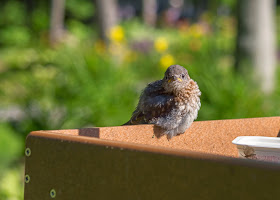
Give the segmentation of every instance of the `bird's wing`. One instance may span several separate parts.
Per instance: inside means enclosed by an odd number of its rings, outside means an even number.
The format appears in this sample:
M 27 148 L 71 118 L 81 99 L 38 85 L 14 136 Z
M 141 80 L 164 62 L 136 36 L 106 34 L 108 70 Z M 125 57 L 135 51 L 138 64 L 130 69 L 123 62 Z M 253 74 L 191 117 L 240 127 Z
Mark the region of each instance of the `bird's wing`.
M 172 96 L 166 95 L 161 94 L 161 95 L 154 96 L 150 96 L 146 98 L 145 104 L 143 106 L 142 111 L 147 121 L 148 122 L 153 119 L 165 116 L 167 116 L 169 112 L 170 113 L 174 105 Z
M 146 124 L 149 122 L 146 119 L 144 114 L 137 108 L 136 109 L 133 113 L 131 119 L 126 123 L 123 125 L 131 125 L 142 124 Z
M 162 82 L 161 80 L 149 84 L 143 91 L 139 101 L 138 105 L 131 118 L 125 125 L 145 124 L 149 123 L 152 119 L 160 117 L 165 116 L 171 111 L 173 103 L 173 97 L 170 95 L 165 93 L 163 88 L 162 86 Z

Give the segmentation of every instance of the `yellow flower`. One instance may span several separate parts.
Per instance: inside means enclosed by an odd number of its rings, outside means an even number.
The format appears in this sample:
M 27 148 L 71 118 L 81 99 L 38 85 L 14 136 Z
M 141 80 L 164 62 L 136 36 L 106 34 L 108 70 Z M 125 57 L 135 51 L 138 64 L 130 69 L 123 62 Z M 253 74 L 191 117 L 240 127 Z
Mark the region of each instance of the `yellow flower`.
M 164 70 L 166 69 L 171 65 L 175 63 L 175 61 L 172 55 L 168 54 L 163 55 L 160 59 L 160 65 Z
M 189 32 L 191 35 L 192 36 L 196 38 L 200 38 L 204 33 L 203 27 L 199 24 L 193 24 L 191 27 L 190 25 Z
M 116 42 L 122 42 L 124 40 L 124 36 L 125 37 L 123 28 L 120 26 L 115 26 L 111 28 L 109 32 L 109 37 L 111 41 Z
M 165 49 L 166 51 L 168 47 L 168 43 L 167 41 L 164 37 L 160 37 L 156 39 L 154 43 L 154 47 L 159 53 L 160 51 L 160 53 L 165 51 Z

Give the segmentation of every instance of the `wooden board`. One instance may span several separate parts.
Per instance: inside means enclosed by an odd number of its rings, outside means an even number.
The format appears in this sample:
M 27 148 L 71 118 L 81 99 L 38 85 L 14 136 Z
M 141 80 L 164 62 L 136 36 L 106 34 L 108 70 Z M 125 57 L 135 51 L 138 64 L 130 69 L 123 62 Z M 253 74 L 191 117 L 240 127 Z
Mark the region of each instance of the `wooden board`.
M 76 199 L 212 199 L 278 199 L 279 193 L 280 168 L 279 164 L 228 157 L 224 155 L 236 156 L 235 153 L 228 154 L 228 148 L 236 147 L 228 145 L 232 138 L 245 133 L 268 136 L 277 136 L 280 129 L 280 117 L 266 118 L 197 122 L 185 134 L 168 141 L 165 137 L 157 138 L 152 138 L 154 127 L 150 125 L 142 126 L 110 127 L 75 130 L 43 131 L 37 131 L 29 134 L 26 141 L 26 147 L 29 151 L 25 159 L 25 173 L 29 179 L 25 185 L 25 200 L 51 199 L 50 192 L 56 193 L 54 199 L 63 199 L 67 200 Z M 191 140 L 186 144 L 176 138 L 187 139 L 196 133 L 200 139 L 201 145 L 194 139 L 196 145 L 190 146 Z M 118 139 L 117 130 L 126 129 L 118 135 L 123 134 Z M 150 146 L 144 143 L 155 140 Z M 137 134 L 136 130 L 141 131 L 141 138 Z M 206 149 L 214 146 L 214 151 Z M 215 138 L 222 140 L 215 143 Z M 168 146 L 167 142 L 173 144 Z M 180 145 L 178 149 L 175 144 Z M 242 127 L 248 131 L 243 131 Z
M 239 136 L 264 136 L 277 137 L 280 133 L 280 117 L 268 117 L 264 118 L 250 118 L 244 119 L 222 120 L 201 121 L 195 122 L 192 125 L 184 134 L 174 137 L 169 141 L 166 136 L 158 137 L 162 132 L 160 129 L 152 125 L 123 126 L 113 127 L 107 127 L 93 128 L 69 130 L 64 130 L 52 131 L 53 133 L 57 133 L 71 135 L 76 135 L 92 137 L 109 140 L 126 142 L 164 147 L 169 148 L 215 154 L 228 156 L 237 157 L 238 153 L 236 147 L 232 144 L 232 140 Z

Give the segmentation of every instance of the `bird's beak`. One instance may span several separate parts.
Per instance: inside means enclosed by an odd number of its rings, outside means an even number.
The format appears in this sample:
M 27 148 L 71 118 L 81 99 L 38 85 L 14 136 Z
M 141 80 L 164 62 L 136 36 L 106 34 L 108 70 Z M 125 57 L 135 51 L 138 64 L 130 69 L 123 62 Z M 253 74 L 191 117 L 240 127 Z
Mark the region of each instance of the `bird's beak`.
M 179 80 L 181 83 L 182 81 L 182 79 L 178 78 L 176 79 Z
M 177 77 L 172 77 L 172 78 L 168 80 L 168 83 L 175 81 L 176 79 L 181 82 L 182 82 L 182 79 L 178 78 L 179 77 L 175 78 Z

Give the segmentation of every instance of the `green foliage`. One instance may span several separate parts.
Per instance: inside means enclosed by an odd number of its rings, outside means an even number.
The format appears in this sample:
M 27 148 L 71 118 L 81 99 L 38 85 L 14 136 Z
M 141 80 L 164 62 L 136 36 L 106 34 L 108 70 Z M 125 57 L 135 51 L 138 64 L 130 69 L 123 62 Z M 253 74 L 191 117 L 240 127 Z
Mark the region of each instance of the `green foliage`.
M 92 27 L 86 25 L 77 20 L 69 20 L 67 23 L 68 30 L 78 38 L 82 40 L 85 40 L 94 35 Z
M 17 124 L 18 131 L 23 131 L 26 135 L 30 130 L 42 129 L 77 128 L 81 126 L 92 125 L 104 126 L 109 124 L 114 125 L 124 123 L 129 116 L 129 113 L 133 106 L 127 107 L 127 105 L 137 97 L 137 93 L 133 91 L 133 84 L 132 75 L 126 70 L 114 65 L 112 61 L 102 58 L 91 56 L 93 53 L 90 48 L 85 47 L 85 51 L 80 51 L 77 49 L 72 49 L 65 47 L 58 50 L 42 50 L 34 52 L 34 59 L 31 59 L 23 66 L 24 61 L 20 61 L 26 57 L 23 53 L 14 59 L 18 61 L 19 66 L 15 66 L 15 71 L 8 71 L 2 76 L 1 83 L 3 83 L 1 90 L 9 100 L 3 97 L 3 100 L 12 104 L 20 105 L 28 117 Z M 29 55 L 30 51 L 21 51 Z M 16 65 L 12 59 L 11 64 Z M 125 118 L 121 116 L 125 113 Z M 16 97 L 20 94 L 20 98 Z
M 1 31 L 0 33 L 1 41 L 2 45 L 6 45 L 21 46 L 26 46 L 30 41 L 30 35 L 29 31 L 26 27 L 22 26 L 9 26 Z
M 29 47 L 20 49 L 16 48 L 1 49 L 1 60 L 3 61 L 0 85 L 3 105 L 19 105 L 26 115 L 22 120 L 13 123 L 13 128 L 24 135 L 33 130 L 44 129 L 78 128 L 86 126 L 107 126 L 120 125 L 128 120 L 136 104 L 141 91 L 148 82 L 161 78 L 165 69 L 159 63 L 161 56 L 167 53 L 173 56 L 176 62 L 186 67 L 191 75 L 198 83 L 202 92 L 202 106 L 198 120 L 271 116 L 274 112 L 278 102 L 271 98 L 263 96 L 256 86 L 254 87 L 250 77 L 242 77 L 234 72 L 233 63 L 234 38 L 232 33 L 228 33 L 222 28 L 209 32 L 205 32 L 200 24 L 196 24 L 185 31 L 167 30 L 162 33 L 158 30 L 148 29 L 149 41 L 153 42 L 159 36 L 168 38 L 169 46 L 167 52 L 159 53 L 155 51 L 152 43 L 147 52 L 137 52 L 131 45 L 133 41 L 142 39 L 133 28 L 125 28 L 126 41 L 119 43 L 113 43 L 107 48 L 98 46 L 99 41 L 88 39 L 87 33 L 79 38 L 79 34 L 72 35 L 65 43 L 54 49 L 44 47 L 40 48 Z M 219 22 L 223 28 L 225 24 L 232 23 L 232 19 L 226 18 Z M 133 22 L 131 27 L 135 27 L 136 30 L 143 29 L 143 25 Z M 128 23 L 123 27 L 129 27 Z M 142 40 L 146 40 L 145 36 Z
M 30 39 L 30 36 L 29 31 L 25 26 L 25 19 L 26 13 L 23 4 L 17 1 L 8 1 L 10 2 L 6 2 L 2 8 L 0 8 L 1 15 L 0 20 L 0 45 L 14 45 L 25 46 L 29 43 Z
M 19 200 L 23 199 L 23 177 L 24 171 L 22 163 L 21 165 L 17 166 L 18 167 L 13 167 L 4 171 L 1 171 L 5 173 L 3 173 L 3 177 L 1 177 L 0 188 L 0 199 L 3 200 Z
M 3 7 L 1 8 L 1 12 L 0 25 L 4 25 L 8 24 L 13 25 L 24 25 L 25 21 L 26 11 L 22 3 L 18 1 L 13 0 L 5 3 Z
M 9 125 L 5 123 L 0 123 L 0 150 L 1 148 L 0 155 L 0 172 L 1 170 L 0 176 L 0 180 L 3 175 L 2 172 L 3 169 L 9 165 L 9 163 L 10 163 L 18 158 L 21 154 L 23 146 L 23 141 L 22 143 L 21 139 Z
M 67 0 L 66 3 L 66 8 L 69 13 L 74 17 L 80 20 L 84 20 L 89 18 L 93 16 L 94 14 L 94 8 L 93 3 L 92 1 L 80 0 L 79 1 L 75 0 Z
M 40 7 L 40 8 L 34 10 L 31 14 L 31 20 L 32 30 L 36 33 L 41 33 L 43 31 L 47 31 L 49 27 L 50 20 L 49 19 L 49 12 L 46 10 Z

